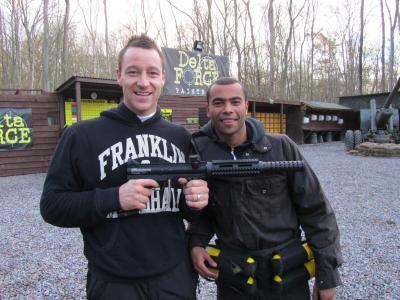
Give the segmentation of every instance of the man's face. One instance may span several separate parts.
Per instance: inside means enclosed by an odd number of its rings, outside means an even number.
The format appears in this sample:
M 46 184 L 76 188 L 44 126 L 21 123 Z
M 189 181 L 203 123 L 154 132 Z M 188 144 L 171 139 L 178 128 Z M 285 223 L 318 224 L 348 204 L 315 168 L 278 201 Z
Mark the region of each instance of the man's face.
M 245 96 L 241 84 L 235 83 L 228 85 L 213 85 L 209 91 L 210 97 L 207 106 L 207 115 L 211 120 L 218 135 L 223 139 L 227 141 L 237 140 L 240 143 L 245 141 L 246 137 L 246 128 L 244 125 L 248 106 L 248 102 Z
M 121 69 L 117 69 L 117 80 L 123 91 L 123 100 L 125 105 L 133 112 L 140 116 L 145 116 L 155 112 L 159 98 L 161 94 L 165 79 L 161 59 L 157 51 L 153 49 L 146 49 L 135 47 L 128 48 L 123 56 L 121 63 Z

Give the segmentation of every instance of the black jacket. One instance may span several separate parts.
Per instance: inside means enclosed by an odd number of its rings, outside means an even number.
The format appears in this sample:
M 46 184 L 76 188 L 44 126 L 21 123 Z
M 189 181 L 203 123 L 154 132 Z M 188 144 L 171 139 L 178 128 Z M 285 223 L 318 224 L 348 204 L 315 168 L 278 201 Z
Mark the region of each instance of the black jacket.
M 273 248 L 295 238 L 300 238 L 300 225 L 303 230 L 316 258 L 318 288 L 324 289 L 334 287 L 340 284 L 340 279 L 337 268 L 343 262 L 339 242 L 339 232 L 334 213 L 324 194 L 317 177 L 306 162 L 305 172 L 282 172 L 272 173 L 256 177 L 226 178 L 209 181 L 210 193 L 209 205 L 199 220 L 191 223 L 189 229 L 191 247 L 206 245 L 215 232 L 219 242 L 223 246 L 250 251 Z M 233 149 L 219 140 L 210 123 L 192 136 L 192 144 L 202 160 L 231 159 L 241 159 L 256 158 L 262 161 L 304 160 L 295 143 L 284 135 L 266 135 L 262 124 L 254 119 L 247 118 L 246 123 L 248 135 L 248 140 L 243 144 Z
M 122 218 L 115 218 L 117 212 L 121 210 L 118 191 L 120 186 L 127 181 L 126 163 L 129 158 L 133 158 L 142 163 L 168 163 L 185 162 L 190 146 L 190 135 L 183 127 L 172 124 L 162 119 L 160 110 L 151 118 L 142 123 L 123 103 L 117 108 L 103 112 L 99 118 L 77 123 L 67 128 L 61 138 L 53 156 L 44 185 L 40 206 L 42 217 L 49 223 L 63 227 L 80 227 L 83 235 L 85 256 L 88 260 L 90 270 L 99 278 L 110 280 L 121 280 L 152 276 L 162 273 L 172 268 L 185 258 L 187 254 L 183 217 L 191 218 L 196 212 L 189 209 L 185 204 L 182 187 L 173 182 L 171 191 L 162 185 L 160 189 L 153 189 L 151 200 L 146 208 L 139 214 Z M 172 191 L 169 198 L 168 192 Z

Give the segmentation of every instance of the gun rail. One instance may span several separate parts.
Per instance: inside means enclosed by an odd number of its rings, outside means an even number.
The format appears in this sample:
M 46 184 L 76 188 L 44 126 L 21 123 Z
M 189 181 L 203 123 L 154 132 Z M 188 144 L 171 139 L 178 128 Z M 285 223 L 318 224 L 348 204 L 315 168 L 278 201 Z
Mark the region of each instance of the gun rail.
M 127 172 L 129 179 L 152 178 L 156 180 L 176 179 L 180 177 L 199 178 L 203 179 L 215 177 L 231 177 L 254 176 L 270 172 L 295 171 L 302 171 L 304 168 L 304 161 L 275 161 L 265 162 L 254 159 L 246 159 L 242 160 L 216 160 L 205 162 L 196 161 L 189 163 L 165 164 L 141 164 L 133 160 L 128 162 Z

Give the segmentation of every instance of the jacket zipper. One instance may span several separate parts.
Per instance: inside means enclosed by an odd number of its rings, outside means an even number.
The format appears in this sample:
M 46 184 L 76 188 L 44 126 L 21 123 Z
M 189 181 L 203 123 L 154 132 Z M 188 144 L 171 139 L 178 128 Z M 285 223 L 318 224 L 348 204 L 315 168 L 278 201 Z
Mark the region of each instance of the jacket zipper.
M 234 152 L 234 148 L 231 148 L 231 155 L 232 155 L 234 160 L 238 160 L 237 159 Z

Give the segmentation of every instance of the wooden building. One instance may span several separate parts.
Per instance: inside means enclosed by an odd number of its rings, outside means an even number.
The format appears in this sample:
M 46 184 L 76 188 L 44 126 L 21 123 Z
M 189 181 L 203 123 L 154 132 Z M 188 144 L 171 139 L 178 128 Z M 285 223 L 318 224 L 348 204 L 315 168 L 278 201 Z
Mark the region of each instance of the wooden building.
M 61 130 L 60 125 L 60 119 L 61 103 L 58 95 L 54 93 L 47 93 L 40 90 L 0 90 L 0 110 L 7 113 L 11 109 L 16 111 L 28 108 L 31 112 L 31 125 L 29 129 L 31 144 L 27 147 L 23 149 L 14 148 L 10 150 L 2 148 L 0 151 L 0 176 L 19 175 L 46 172 L 51 156 L 58 141 Z M 11 140 L 11 147 L 17 147 L 16 135 L 14 132 L 10 133 L 12 128 L 7 132 L 7 126 L 4 112 L 1 117 L 0 134 L 2 146 L 6 146 L 7 140 Z
M 337 141 L 342 139 L 346 129 L 351 128 L 354 118 L 354 111 L 349 107 L 335 103 L 318 101 L 302 101 L 303 121 L 303 141 L 306 143 L 314 143 L 328 141 Z

